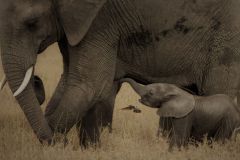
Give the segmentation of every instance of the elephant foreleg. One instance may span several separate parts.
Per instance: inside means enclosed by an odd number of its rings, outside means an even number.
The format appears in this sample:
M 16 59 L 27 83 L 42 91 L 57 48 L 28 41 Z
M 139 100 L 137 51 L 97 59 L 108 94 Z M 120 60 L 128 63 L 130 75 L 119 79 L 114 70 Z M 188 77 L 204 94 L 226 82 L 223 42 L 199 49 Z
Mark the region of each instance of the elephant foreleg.
M 190 137 L 192 124 L 191 120 L 191 116 L 187 116 L 183 118 L 172 118 L 172 125 L 173 127 L 170 134 L 170 141 L 169 150 L 172 150 L 173 147 L 176 146 L 179 148 L 182 146 L 186 146 L 188 142 Z
M 93 107 L 83 118 L 77 125 L 77 129 L 79 138 L 79 142 L 81 146 L 87 147 L 88 143 L 93 144 L 97 144 L 99 141 L 100 134 L 103 128 L 108 127 L 110 133 L 111 131 L 112 133 L 112 126 L 113 114 L 114 106 L 116 95 L 119 90 L 120 87 L 117 81 L 116 83 L 115 81 L 112 91 L 111 95 L 107 99 L 97 102 Z
M 52 97 L 51 98 L 46 108 L 45 115 L 47 116 L 52 114 L 56 109 L 59 104 L 62 97 L 64 93 L 66 83 L 68 75 L 69 65 L 69 58 L 67 46 L 66 47 L 67 42 L 65 38 L 61 40 L 58 45 L 63 58 L 63 74 L 62 74 L 57 86 Z
M 172 128 L 172 124 L 171 119 L 173 118 L 167 117 L 160 117 L 159 123 L 159 127 L 157 135 L 159 137 L 161 135 L 165 137 L 168 137 L 170 133 Z
M 88 145 L 89 144 L 97 144 L 99 141 L 100 132 L 98 126 L 97 122 L 96 107 L 91 108 L 88 112 L 82 119 L 78 124 L 77 122 L 77 129 L 79 138 L 79 142 L 81 146 L 86 148 Z
M 50 100 L 46 108 L 45 113 L 46 116 L 51 115 L 55 110 L 59 104 L 62 96 L 63 96 L 64 92 L 65 77 L 64 73 L 61 77 L 61 78 L 55 90 L 53 95 Z

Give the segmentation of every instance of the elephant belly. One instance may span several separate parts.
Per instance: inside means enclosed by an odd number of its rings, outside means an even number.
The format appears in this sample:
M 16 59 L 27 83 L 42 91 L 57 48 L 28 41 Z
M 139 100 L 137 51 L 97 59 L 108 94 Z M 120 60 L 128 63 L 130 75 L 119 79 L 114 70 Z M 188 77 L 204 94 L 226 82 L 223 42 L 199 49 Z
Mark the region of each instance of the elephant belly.
M 209 5 L 209 9 L 215 9 L 213 4 L 192 4 L 192 2 L 172 0 L 168 1 L 143 0 L 142 2 L 133 1 L 136 10 L 139 14 L 139 18 L 141 19 L 140 28 L 121 35 L 120 45 L 118 53 L 118 57 L 120 61 L 124 62 L 125 71 L 128 74 L 136 74 L 160 82 L 157 78 L 168 77 L 166 78 L 173 77 L 170 79 L 178 79 L 174 82 L 185 83 L 191 83 L 196 75 L 200 75 L 206 66 L 207 62 L 210 58 L 208 53 L 213 45 L 215 39 L 217 39 L 221 28 L 219 22 L 220 17 L 213 18 L 213 15 L 207 14 L 208 9 L 204 8 Z
M 118 51 L 118 67 L 124 70 L 125 74 L 137 75 L 139 77 L 143 77 L 148 80 L 152 82 L 165 82 L 177 84 L 186 85 L 193 83 L 194 79 L 196 79 L 196 75 L 201 75 L 203 70 L 206 66 L 206 62 L 210 58 L 206 56 L 208 51 L 210 42 L 205 39 L 210 39 L 208 31 L 210 31 L 208 27 L 201 29 L 197 27 L 190 32 L 184 34 L 174 29 L 165 36 L 162 35 L 164 31 L 164 27 L 160 27 L 159 31 L 154 31 L 150 29 L 144 31 L 137 36 L 139 42 L 132 42 L 137 37 L 131 37 L 137 35 L 129 35 L 122 40 Z M 174 24 L 170 27 L 174 28 Z M 208 37 L 205 37 L 207 33 Z M 182 17 L 183 21 L 185 19 Z M 129 40 L 131 43 L 129 45 Z
M 223 63 L 227 66 L 234 61 L 238 61 L 240 57 L 237 52 L 239 49 L 238 40 L 240 28 L 239 24 L 240 19 L 235 14 L 235 10 L 229 10 L 225 8 L 225 2 L 233 8 L 235 1 L 231 0 L 224 0 L 220 2 L 215 0 L 199 1 L 194 2 L 190 1 L 168 0 L 170 1 L 158 0 L 145 0 L 139 1 L 133 0 L 134 11 L 130 10 L 133 17 L 137 15 L 137 19 L 133 19 L 128 25 L 129 19 L 126 19 L 126 28 L 121 28 L 123 31 L 120 36 L 118 51 L 118 58 L 117 69 L 115 78 L 118 79 L 126 76 L 140 80 L 144 80 L 150 83 L 160 82 L 165 83 L 171 83 L 184 86 L 188 86 L 193 84 L 197 86 L 201 92 L 205 92 L 202 88 L 204 77 L 205 79 L 209 67 Z

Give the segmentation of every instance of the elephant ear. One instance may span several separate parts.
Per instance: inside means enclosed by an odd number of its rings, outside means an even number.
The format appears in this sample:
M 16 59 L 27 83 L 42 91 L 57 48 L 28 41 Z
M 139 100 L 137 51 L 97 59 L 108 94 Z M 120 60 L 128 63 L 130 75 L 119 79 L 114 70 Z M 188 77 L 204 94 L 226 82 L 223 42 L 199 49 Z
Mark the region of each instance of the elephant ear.
M 59 0 L 58 3 L 59 11 L 60 23 L 62 23 L 62 26 L 67 37 L 69 44 L 73 46 L 77 45 L 83 38 L 87 32 L 98 13 L 106 1 L 107 0 Z
M 157 114 L 161 116 L 162 117 L 169 117 L 180 118 L 184 117 L 190 113 L 191 113 L 194 108 L 195 104 L 195 100 L 193 96 L 191 95 L 189 96 L 169 96 L 173 98 L 168 98 L 168 100 L 163 102 L 160 108 L 158 109 Z

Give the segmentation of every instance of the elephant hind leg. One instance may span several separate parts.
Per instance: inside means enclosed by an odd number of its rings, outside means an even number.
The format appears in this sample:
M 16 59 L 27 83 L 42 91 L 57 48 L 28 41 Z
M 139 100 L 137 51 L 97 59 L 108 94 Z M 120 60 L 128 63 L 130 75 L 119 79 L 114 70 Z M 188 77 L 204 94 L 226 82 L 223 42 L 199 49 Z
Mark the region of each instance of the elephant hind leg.
M 213 136 L 213 139 L 220 142 L 224 143 L 226 139 L 230 139 L 234 131 L 234 128 L 233 123 L 230 118 L 226 118 L 222 119 L 220 124 L 218 128 Z
M 45 116 L 49 116 L 50 115 L 55 111 L 58 106 L 60 102 L 62 97 L 63 97 L 64 91 L 65 91 L 66 75 L 62 74 L 58 84 L 55 90 L 53 95 L 48 104 L 45 111 Z

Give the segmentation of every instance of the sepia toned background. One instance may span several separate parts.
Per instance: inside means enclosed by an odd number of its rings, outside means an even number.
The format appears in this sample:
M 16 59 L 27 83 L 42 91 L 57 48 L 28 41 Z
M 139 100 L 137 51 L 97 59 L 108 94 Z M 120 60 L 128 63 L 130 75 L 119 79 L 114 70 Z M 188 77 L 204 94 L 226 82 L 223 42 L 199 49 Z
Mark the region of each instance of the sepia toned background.
M 65 148 L 61 142 L 52 147 L 42 146 L 38 141 L 27 122 L 23 113 L 11 93 L 7 85 L 0 93 L 0 160 L 52 160 L 56 159 L 61 160 L 66 160 L 70 159 L 77 160 L 152 160 L 158 159 L 163 160 L 196 160 L 200 159 L 213 160 L 240 160 L 240 136 L 238 136 L 236 142 L 230 141 L 224 145 L 220 144 L 213 144 L 212 149 L 204 143 L 197 147 L 191 146 L 187 149 L 183 149 L 180 151 L 168 152 L 168 145 L 165 139 L 159 138 L 156 137 L 159 117 L 156 114 L 156 110 L 147 108 L 138 103 L 138 97 L 130 87 L 130 85 L 124 84 L 117 98 L 114 114 L 113 129 L 113 133 L 109 134 L 106 130 L 101 134 L 101 147 L 96 149 L 92 148 L 83 151 L 79 146 L 75 127 L 68 135 L 69 143 Z M 61 59 L 57 45 L 53 45 L 38 57 L 38 62 L 36 68 L 36 74 L 40 76 L 44 82 L 45 85 L 47 101 L 49 100 L 53 92 L 60 77 L 62 69 L 62 64 Z M 129 105 L 129 104 L 139 106 L 143 113 L 136 114 L 131 111 L 122 111 L 120 109 Z M 0 67 L 0 80 L 3 76 L 2 66 Z M 44 105 L 45 107 L 47 102 L 46 101 Z

